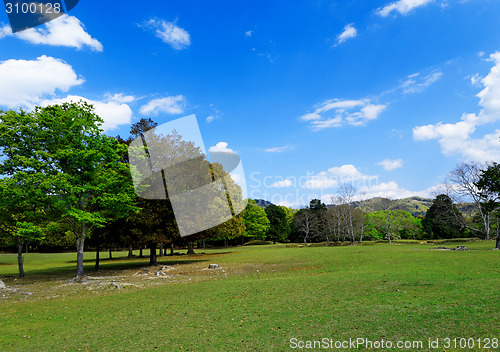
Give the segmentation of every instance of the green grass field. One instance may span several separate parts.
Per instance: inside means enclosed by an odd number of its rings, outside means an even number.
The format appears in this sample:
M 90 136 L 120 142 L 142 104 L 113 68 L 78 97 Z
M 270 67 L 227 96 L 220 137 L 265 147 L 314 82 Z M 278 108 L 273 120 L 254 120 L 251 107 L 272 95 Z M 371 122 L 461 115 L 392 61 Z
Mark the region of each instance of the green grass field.
M 422 347 L 401 349 L 407 351 L 433 351 L 496 350 L 477 348 L 493 338 L 500 338 L 500 251 L 493 251 L 493 241 L 465 243 L 470 251 L 446 251 L 430 250 L 434 245 L 400 244 L 384 244 L 338 247 L 250 246 L 213 250 L 197 250 L 206 253 L 189 256 L 159 257 L 160 261 L 172 275 L 164 278 L 137 274 L 139 269 L 147 265 L 147 259 L 126 259 L 124 253 L 113 253 L 117 259 L 102 261 L 102 271 L 92 272 L 93 253 L 86 253 L 88 275 L 94 279 L 85 284 L 69 284 L 75 265 L 75 253 L 25 255 L 26 279 L 15 279 L 17 271 L 16 255 L 0 254 L 0 276 L 12 290 L 0 292 L 0 351 L 214 351 L 367 350 L 365 344 L 352 348 L 298 348 L 298 341 L 311 341 L 326 338 L 338 341 L 361 338 L 371 341 L 422 341 Z M 474 338 L 474 348 L 460 348 L 460 339 L 454 347 L 453 338 Z M 439 348 L 428 348 L 428 340 L 439 340 Z M 206 270 L 210 262 L 220 264 L 219 270 Z M 112 280 L 120 284 L 121 290 L 112 284 Z M 445 338 L 451 338 L 450 346 L 446 346 Z M 371 348 L 380 351 L 392 350 L 387 348 Z

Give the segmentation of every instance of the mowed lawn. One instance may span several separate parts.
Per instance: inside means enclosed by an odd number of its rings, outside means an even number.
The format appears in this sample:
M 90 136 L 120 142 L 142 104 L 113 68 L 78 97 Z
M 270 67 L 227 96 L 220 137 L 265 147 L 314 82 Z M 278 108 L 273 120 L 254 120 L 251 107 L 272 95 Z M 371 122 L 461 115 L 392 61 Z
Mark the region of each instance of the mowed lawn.
M 372 341 L 423 341 L 423 348 L 408 348 L 402 350 L 435 351 L 496 350 L 478 348 L 477 339 L 500 338 L 500 251 L 493 251 L 494 241 L 465 243 L 470 251 L 448 251 L 430 250 L 431 245 L 412 245 L 384 244 L 338 247 L 245 246 L 214 251 L 198 250 L 206 253 L 193 256 L 160 257 L 160 262 L 172 265 L 176 263 L 206 268 L 210 262 L 221 266 L 216 275 L 200 280 L 191 279 L 186 271 L 185 282 L 165 280 L 142 280 L 149 285 L 91 290 L 80 284 L 66 285 L 64 295 L 57 294 L 62 282 L 67 282 L 74 270 L 74 254 L 27 254 L 25 260 L 28 277 L 20 281 L 11 277 L 3 278 L 7 285 L 33 292 L 31 296 L 13 295 L 0 299 L 0 351 L 264 351 L 321 350 L 312 348 L 298 348 L 289 341 L 311 341 L 326 338 L 338 341 L 361 338 Z M 103 262 L 104 271 L 92 273 L 90 260 L 87 268 L 90 275 L 126 275 L 147 264 L 147 259 L 120 259 Z M 0 255 L 0 276 L 16 275 L 15 255 Z M 472 338 L 476 340 L 474 348 L 444 348 L 444 338 Z M 438 349 L 428 349 L 428 339 L 441 342 Z M 355 348 L 322 350 L 366 350 L 366 345 Z M 88 260 L 93 258 L 93 253 L 85 253 Z

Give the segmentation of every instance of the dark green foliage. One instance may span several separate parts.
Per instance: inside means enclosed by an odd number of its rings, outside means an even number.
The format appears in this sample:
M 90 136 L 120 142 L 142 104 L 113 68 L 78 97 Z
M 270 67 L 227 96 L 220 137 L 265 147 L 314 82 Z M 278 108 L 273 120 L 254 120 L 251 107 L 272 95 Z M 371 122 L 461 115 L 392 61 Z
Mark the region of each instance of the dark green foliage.
M 462 223 L 464 222 L 462 215 L 454 204 L 450 197 L 444 194 L 440 194 L 434 199 L 432 204 L 421 223 L 428 239 L 437 239 L 462 237 L 464 233 Z
M 273 243 L 269 241 L 259 240 L 254 240 L 247 242 L 243 245 L 269 245 Z
M 283 242 L 287 240 L 290 232 L 290 227 L 287 220 L 287 215 L 284 209 L 280 207 L 273 204 L 271 204 L 265 208 L 265 211 L 270 223 L 270 227 L 267 234 L 268 239 L 273 241 L 274 243 L 279 242 Z

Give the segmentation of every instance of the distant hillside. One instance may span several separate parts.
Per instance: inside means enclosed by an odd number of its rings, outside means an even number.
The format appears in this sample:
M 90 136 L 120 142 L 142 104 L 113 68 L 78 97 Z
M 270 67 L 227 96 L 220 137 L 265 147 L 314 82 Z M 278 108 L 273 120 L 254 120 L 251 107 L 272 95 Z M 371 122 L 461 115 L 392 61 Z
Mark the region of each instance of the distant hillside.
M 364 211 L 369 213 L 377 211 L 388 210 L 403 210 L 409 212 L 415 217 L 422 215 L 424 216 L 434 200 L 415 196 L 407 198 L 393 200 L 388 198 L 376 197 L 365 200 L 363 204 Z M 465 215 L 475 212 L 474 204 L 468 203 L 458 203 L 457 208 Z M 255 199 L 258 206 L 264 208 L 273 203 L 260 199 Z M 362 207 L 359 201 L 352 204 L 357 208 Z M 326 205 L 329 207 L 332 205 Z
M 392 200 L 386 198 L 376 197 L 364 201 L 363 206 L 366 212 L 371 212 L 385 210 L 402 210 L 410 212 L 415 218 L 420 215 L 424 215 L 432 204 L 432 200 L 424 198 L 418 197 L 412 197 L 401 199 Z M 356 208 L 361 206 L 360 202 L 356 202 L 354 205 Z
M 367 212 L 371 212 L 385 210 L 402 210 L 410 212 L 414 217 L 418 217 L 420 215 L 425 215 L 434 200 L 415 196 L 407 198 L 393 200 L 385 198 L 377 197 L 369 199 L 364 202 L 363 206 Z M 461 203 L 456 206 L 463 213 L 470 213 L 474 206 L 469 203 Z M 360 202 L 355 202 L 353 206 L 358 207 L 361 206 Z
M 273 203 L 270 202 L 262 199 L 254 199 L 254 200 L 258 206 L 264 208 Z

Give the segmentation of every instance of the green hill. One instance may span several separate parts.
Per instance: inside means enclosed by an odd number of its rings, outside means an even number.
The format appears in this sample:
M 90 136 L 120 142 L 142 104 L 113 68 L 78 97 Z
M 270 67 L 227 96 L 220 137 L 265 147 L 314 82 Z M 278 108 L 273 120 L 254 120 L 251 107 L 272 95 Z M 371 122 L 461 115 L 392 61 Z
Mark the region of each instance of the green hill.
M 386 210 L 402 210 L 410 212 L 414 217 L 425 214 L 428 209 L 432 204 L 432 200 L 424 198 L 418 197 L 412 197 L 401 199 L 392 200 L 390 199 L 380 197 L 377 197 L 365 200 L 361 206 L 361 202 L 355 202 L 354 205 L 356 208 L 362 206 L 365 211 L 370 212 Z

